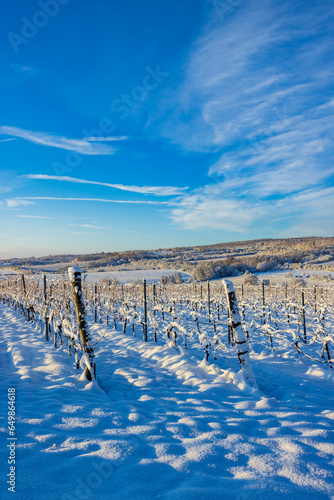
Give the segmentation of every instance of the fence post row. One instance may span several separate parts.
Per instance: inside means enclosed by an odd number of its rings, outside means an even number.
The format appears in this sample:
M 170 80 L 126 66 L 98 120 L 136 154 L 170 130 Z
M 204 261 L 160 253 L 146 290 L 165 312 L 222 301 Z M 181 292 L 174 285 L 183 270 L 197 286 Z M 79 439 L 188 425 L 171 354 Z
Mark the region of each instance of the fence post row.
M 62 343 L 61 331 L 62 325 L 57 327 L 58 322 L 54 323 L 53 318 L 63 314 L 61 310 L 56 312 L 57 307 L 61 309 L 57 294 L 63 297 L 65 311 L 77 315 L 82 347 L 86 355 L 82 357 L 88 367 L 87 378 L 95 373 L 94 349 L 90 346 L 90 338 L 88 330 L 84 298 L 82 294 L 81 269 L 70 267 L 69 272 L 76 313 L 68 296 L 69 289 L 63 275 L 63 283 L 55 284 L 44 275 L 37 282 L 22 273 L 3 281 L 0 285 L 2 302 L 10 305 L 25 316 L 29 322 L 38 316 L 40 324 L 40 332 L 48 342 L 53 333 L 54 346 L 57 346 L 57 335 Z M 224 306 L 216 301 L 217 288 L 215 283 L 207 281 L 207 298 L 203 295 L 202 283 L 198 288 L 195 283 L 185 289 L 191 293 L 175 300 L 174 291 L 179 288 L 163 287 L 152 283 L 152 297 L 147 297 L 147 281 L 143 280 L 143 306 L 139 314 L 134 314 L 133 325 L 136 317 L 140 316 L 143 327 L 143 341 L 148 342 L 149 315 L 148 307 L 153 307 L 153 316 L 160 310 L 164 322 L 164 304 L 159 302 L 164 298 L 171 303 L 170 312 L 175 321 L 179 305 L 185 301 L 194 312 L 199 304 L 205 318 L 206 312 L 205 298 L 207 299 L 209 320 L 216 334 L 216 314 L 219 322 Z M 286 284 L 282 289 L 282 297 L 290 295 L 291 301 L 286 302 L 282 312 L 284 322 L 286 319 L 289 327 L 297 328 L 300 340 L 307 344 L 307 329 L 312 333 L 317 327 L 324 338 L 322 352 L 327 352 L 329 366 L 333 367 L 325 334 L 325 315 L 330 309 L 323 306 L 327 290 L 320 287 L 312 287 L 301 290 Z M 239 310 L 234 288 L 230 281 L 222 280 L 218 293 L 221 294 L 225 288 L 228 306 L 225 312 L 228 316 L 228 342 L 235 345 L 241 369 L 250 383 L 256 383 L 249 355 L 249 336 L 241 325 L 241 319 L 244 315 L 244 310 Z M 255 305 L 261 316 L 261 323 L 268 322 L 270 328 L 272 321 L 278 331 L 277 320 L 271 310 L 272 291 L 276 288 L 266 289 L 267 281 L 256 287 L 257 295 Z M 103 304 L 103 285 L 99 286 L 95 284 L 89 287 L 88 301 L 94 300 L 94 309 L 93 316 L 97 323 L 98 313 L 101 321 L 101 304 Z M 121 286 L 114 287 L 118 294 L 116 300 L 113 292 L 114 309 L 121 305 L 119 300 L 120 294 L 124 302 L 124 311 L 128 310 L 128 289 Z M 35 304 L 32 292 L 38 293 L 39 304 L 36 313 L 34 309 Z M 154 340 L 157 341 L 157 330 L 159 323 L 156 317 L 154 323 Z M 317 321 L 306 324 L 313 309 Z M 272 331 L 269 327 L 265 334 L 270 340 L 272 349 Z M 248 288 L 241 285 L 241 294 L 247 297 Z M 198 315 L 193 314 L 200 334 Z M 139 294 L 134 310 L 142 300 Z M 199 291 L 204 302 L 198 302 Z M 126 325 L 127 312 L 124 312 L 124 320 Z M 73 338 L 74 350 L 78 347 Z M 109 284 L 109 297 L 112 292 Z M 273 311 L 277 314 L 276 304 Z M 8 290 L 4 290 L 7 282 Z M 295 314 L 291 315 L 291 307 Z

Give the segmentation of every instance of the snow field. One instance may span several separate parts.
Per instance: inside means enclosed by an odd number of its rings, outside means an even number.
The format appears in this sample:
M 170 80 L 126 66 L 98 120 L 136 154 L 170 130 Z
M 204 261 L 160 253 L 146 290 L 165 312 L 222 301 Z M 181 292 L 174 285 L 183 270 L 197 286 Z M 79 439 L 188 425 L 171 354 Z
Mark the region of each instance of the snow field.
M 0 313 L 2 401 L 6 401 L 7 387 L 14 386 L 17 391 L 17 498 L 26 500 L 54 498 L 65 500 L 82 498 L 103 499 L 180 499 L 224 498 L 239 499 L 284 498 L 323 499 L 334 498 L 333 383 L 328 366 L 314 365 L 309 360 L 285 359 L 269 352 L 253 355 L 254 368 L 262 392 L 251 392 L 237 371 L 201 361 L 204 353 L 199 357 L 184 350 L 178 352 L 170 345 L 146 343 L 107 326 L 91 324 L 92 336 L 97 340 L 104 336 L 96 346 L 97 382 L 89 383 L 73 372 L 73 358 L 68 357 L 66 345 L 57 349 L 45 341 L 39 329 L 7 307 L 0 306 Z M 8 436 L 4 419 L 1 429 L 4 440 Z M 5 451 L 1 462 L 6 463 Z
M 239 368 L 233 345 L 227 344 L 226 308 L 219 287 L 211 290 L 210 311 L 205 289 L 197 286 L 189 296 L 189 286 L 158 288 L 153 302 L 152 289 L 148 296 L 149 343 L 141 341 L 143 316 L 142 287 L 126 288 L 98 288 L 98 295 L 86 285 L 84 289 L 96 357 L 97 381 L 89 384 L 79 371 L 74 372 L 74 356 L 68 358 L 66 342 L 54 350 L 52 334 L 48 343 L 44 341 L 43 320 L 45 313 L 53 315 L 51 334 L 55 332 L 55 323 L 65 315 L 70 335 L 76 336 L 73 308 L 68 290 L 63 283 L 53 283 L 46 304 L 39 299 L 41 291 L 35 281 L 26 280 L 26 294 L 13 287 L 23 308 L 33 305 L 36 324 L 29 323 L 11 308 L 0 305 L 1 360 L 4 400 L 8 386 L 17 387 L 18 498 L 77 498 L 122 499 L 127 495 L 134 499 L 159 498 L 263 498 L 268 495 L 272 498 L 333 498 L 333 376 L 323 349 L 324 338 L 332 339 L 333 323 L 331 292 L 318 293 L 316 316 L 310 293 L 306 298 L 306 316 L 308 320 L 308 345 L 302 345 L 298 292 L 291 293 L 288 302 L 283 302 L 274 289 L 267 295 L 265 307 L 252 288 L 239 301 L 244 324 L 249 333 L 252 363 L 260 390 L 256 391 L 248 386 Z M 293 345 L 297 340 L 304 354 L 299 354 Z M 95 310 L 101 323 L 93 323 Z M 6 437 L 7 430 L 5 422 L 1 430 Z M 315 359 L 304 357 L 309 352 Z M 156 332 L 157 343 L 152 342 Z

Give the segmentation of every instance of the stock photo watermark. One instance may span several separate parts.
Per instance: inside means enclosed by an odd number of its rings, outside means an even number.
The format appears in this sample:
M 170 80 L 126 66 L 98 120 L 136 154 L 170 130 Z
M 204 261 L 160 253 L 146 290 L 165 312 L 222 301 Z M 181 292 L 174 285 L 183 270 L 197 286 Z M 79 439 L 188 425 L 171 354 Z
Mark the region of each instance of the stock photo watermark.
M 267 128 L 260 133 L 246 139 L 241 142 L 236 151 L 240 155 L 239 159 L 245 158 L 245 154 L 248 155 L 252 149 L 259 155 L 263 154 L 268 146 L 268 142 L 277 135 L 278 130 L 283 131 L 287 126 L 289 119 L 285 108 L 281 110 L 275 107 L 272 111 L 272 116 Z M 224 172 L 224 181 L 226 182 L 231 181 L 239 170 L 233 170 L 230 172 Z
M 65 493 L 61 495 L 61 500 L 87 500 L 92 497 L 93 492 L 99 488 L 100 488 L 103 483 L 106 479 L 110 478 L 113 472 L 113 466 L 105 461 L 98 462 L 100 463 L 95 462 L 91 465 L 94 471 L 90 473 L 86 476 L 84 480 L 76 478 L 75 481 L 76 484 L 73 493 Z
M 21 45 L 27 45 L 29 41 L 36 37 L 40 30 L 44 28 L 48 24 L 50 19 L 56 17 L 60 10 L 61 6 L 68 4 L 71 0 L 39 0 L 37 3 L 40 9 L 33 14 L 31 18 L 23 17 L 21 19 L 22 25 L 19 33 L 11 32 L 7 33 L 7 37 L 15 53 L 18 53 Z
M 111 111 L 117 114 L 120 114 L 119 118 L 122 120 L 126 119 L 131 113 L 132 110 L 136 109 L 138 105 L 146 99 L 150 91 L 155 90 L 164 79 L 169 76 L 169 73 L 161 71 L 160 66 L 158 64 L 154 70 L 149 66 L 146 67 L 146 73 L 142 80 L 141 85 L 134 86 L 129 94 L 122 94 L 120 98 L 113 101 L 111 105 Z
M 285 108 L 281 110 L 277 108 L 274 108 L 272 117 L 268 128 L 261 134 L 255 136 L 254 141 L 249 141 L 249 145 L 251 145 L 256 149 L 258 153 L 264 150 L 266 146 L 266 142 L 276 135 L 278 128 L 283 129 L 286 127 L 288 120 Z
M 148 66 L 145 67 L 146 72 L 140 84 L 133 87 L 129 93 L 120 95 L 120 97 L 111 102 L 110 109 L 114 114 L 119 115 L 119 120 L 124 120 L 130 116 L 140 104 L 146 100 L 151 92 L 157 88 L 170 74 L 170 73 L 161 70 L 159 63 L 155 68 Z M 51 165 L 55 174 L 60 176 L 71 173 L 82 163 L 82 155 L 76 152 L 70 152 L 66 155 L 64 163 L 54 161 Z M 107 137 L 115 131 L 115 126 L 110 118 L 104 118 L 100 120 L 97 128 L 91 130 L 83 129 L 81 133 L 84 139 L 91 138 L 103 140 L 103 138 Z
M 16 444 L 17 438 L 15 437 L 16 425 L 15 427 L 16 419 L 16 395 L 15 388 L 8 388 L 8 427 L 9 437 L 7 439 L 8 456 L 8 460 L 7 460 L 9 468 L 7 476 L 8 491 L 15 493 L 16 489 Z
M 222 21 L 226 19 L 226 17 L 233 13 L 243 2 L 245 0 L 210 0 L 210 2 L 213 6 L 217 15 L 218 18 Z

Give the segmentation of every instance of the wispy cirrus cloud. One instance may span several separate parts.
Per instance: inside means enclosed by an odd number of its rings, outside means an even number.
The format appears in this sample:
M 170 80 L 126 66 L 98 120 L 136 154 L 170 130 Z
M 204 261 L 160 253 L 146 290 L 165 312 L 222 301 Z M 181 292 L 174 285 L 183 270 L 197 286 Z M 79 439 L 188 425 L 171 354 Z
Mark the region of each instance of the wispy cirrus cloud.
M 35 201 L 67 201 L 90 202 L 115 203 L 116 204 L 132 204 L 155 205 L 168 205 L 170 206 L 174 204 L 173 202 L 169 202 L 146 200 L 129 200 L 107 199 L 100 198 L 78 197 L 50 197 L 46 196 L 44 197 L 18 197 L 6 200 L 8 207 L 13 207 L 32 204 L 35 204 Z
M 130 137 L 128 136 L 108 136 L 102 137 L 104 136 L 94 136 L 90 137 L 85 137 L 84 140 L 90 142 L 112 142 L 125 141 L 130 139 Z
M 8 208 L 14 208 L 31 205 L 33 205 L 36 203 L 33 201 L 22 198 L 12 198 L 10 199 L 5 199 L 5 201 L 7 205 Z
M 287 211 L 290 215 L 292 206 L 292 211 L 298 215 L 292 220 L 292 224 L 282 232 L 282 237 L 292 237 L 298 235 L 312 236 L 317 235 L 324 236 L 333 235 L 334 192 L 334 187 L 326 187 L 322 188 L 311 188 L 302 192 L 293 195 L 286 200 L 286 204 L 281 203 L 277 209 Z
M 52 180 L 64 182 L 102 186 L 121 190 L 131 192 L 143 194 L 150 194 L 162 196 L 171 196 L 178 195 L 184 192 L 187 188 L 187 187 L 161 186 L 139 186 L 118 184 L 114 184 L 96 181 L 81 179 L 65 176 L 55 176 L 39 174 L 29 174 L 22 176 L 29 179 L 42 180 Z
M 315 4 L 310 8 L 298 2 L 291 17 L 290 4 L 282 4 L 275 0 L 266 0 L 261 5 L 254 1 L 243 2 L 224 23 L 208 23 L 202 35 L 194 45 L 184 70 L 184 80 L 162 104 L 157 114 L 160 118 L 151 121 L 150 126 L 186 150 L 197 151 L 215 150 L 248 139 L 257 139 L 266 134 L 273 122 L 277 122 L 276 111 L 286 110 L 287 115 L 298 114 L 332 99 L 333 70 L 329 63 L 334 42 L 322 36 L 328 22 L 328 16 L 334 14 L 334 5 L 327 1 L 328 9 Z
M 16 140 L 16 139 L 14 136 L 13 138 L 9 138 L 0 140 L 0 143 L 5 142 Z
M 31 67 L 24 65 L 16 64 L 0 58 L 0 85 L 3 86 L 15 87 L 24 84 L 28 80 L 38 74 L 38 71 Z
M 45 216 L 29 215 L 16 215 L 14 216 L 19 218 L 36 219 L 54 219 L 54 217 Z
M 217 192 L 215 196 L 202 189 L 197 192 L 184 197 L 179 202 L 177 208 L 173 209 L 171 213 L 172 220 L 184 228 L 190 230 L 205 230 L 210 229 L 230 231 L 238 233 L 246 233 L 249 229 L 252 223 L 260 217 L 263 212 L 260 207 L 253 207 L 246 201 L 241 202 L 238 200 L 224 198 Z
M 334 211 L 334 205 L 330 198 L 333 194 L 332 180 L 334 175 L 334 162 L 329 159 L 334 159 L 334 135 L 331 130 L 332 119 L 315 108 L 312 112 L 312 118 L 308 117 L 309 112 L 293 117 L 294 126 L 284 128 L 265 138 L 255 146 L 247 143 L 241 150 L 223 154 L 217 162 L 209 169 L 210 183 L 179 198 L 180 206 L 172 211 L 172 220 L 187 229 L 201 229 L 205 228 L 231 230 L 238 232 L 246 232 L 256 224 L 269 231 L 282 230 L 282 226 L 286 225 L 285 236 L 302 235 L 332 234 L 332 222 Z
M 21 129 L 17 127 L 5 126 L 0 126 L 0 134 L 12 136 L 15 138 L 20 138 L 32 143 L 39 145 L 53 147 L 65 150 L 75 151 L 76 152 L 85 155 L 109 155 L 114 154 L 115 149 L 109 146 L 102 144 L 94 144 L 84 139 L 74 139 L 61 136 L 52 135 L 44 132 L 39 132 Z
M 243 196 L 239 198 L 222 183 L 212 185 L 208 185 L 179 199 L 178 204 L 171 212 L 171 218 L 176 225 L 188 230 L 220 230 L 238 234 L 251 234 L 255 230 L 259 233 L 271 237 L 321 236 L 333 235 L 334 191 L 334 187 L 316 187 L 302 190 L 294 193 L 290 192 L 280 197 L 275 196 L 261 199 L 253 196 Z
M 334 40 L 324 36 L 329 16 L 334 16 L 334 5 L 330 2 L 308 5 L 297 1 L 292 12 L 289 4 L 271 0 L 260 3 L 254 1 L 242 2 L 224 22 L 209 22 L 202 35 L 193 46 L 184 70 L 184 80 L 162 104 L 155 119 L 151 117 L 149 127 L 187 151 L 220 153 L 220 157 L 208 170 L 209 179 L 207 184 L 178 198 L 179 206 L 171 211 L 172 220 L 185 229 L 218 229 L 251 232 L 255 226 L 273 234 L 284 227 L 305 228 L 307 218 L 314 221 L 318 216 L 317 233 L 329 229 L 329 222 L 334 214 L 333 205 L 328 202 L 326 218 L 322 206 L 320 193 L 333 184 L 334 162 L 333 96 L 334 70 L 330 63 L 334 46 Z M 301 196 L 312 190 L 317 201 L 301 203 Z

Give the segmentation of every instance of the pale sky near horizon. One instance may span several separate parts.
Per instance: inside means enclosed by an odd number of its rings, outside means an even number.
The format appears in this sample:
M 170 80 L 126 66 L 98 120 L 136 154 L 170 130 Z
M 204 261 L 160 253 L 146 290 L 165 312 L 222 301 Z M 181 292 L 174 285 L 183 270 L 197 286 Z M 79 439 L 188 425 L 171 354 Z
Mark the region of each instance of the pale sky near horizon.
M 334 190 L 333 173 L 333 93 L 334 3 L 329 1 L 229 0 L 170 0 L 166 2 L 126 0 L 122 2 L 74 0 L 14 0 L 3 4 L 1 20 L 0 78 L 1 94 L 0 149 L 0 258 L 40 255 L 173 247 L 262 238 L 333 235 Z

